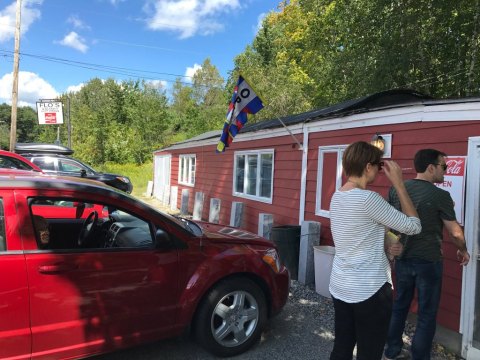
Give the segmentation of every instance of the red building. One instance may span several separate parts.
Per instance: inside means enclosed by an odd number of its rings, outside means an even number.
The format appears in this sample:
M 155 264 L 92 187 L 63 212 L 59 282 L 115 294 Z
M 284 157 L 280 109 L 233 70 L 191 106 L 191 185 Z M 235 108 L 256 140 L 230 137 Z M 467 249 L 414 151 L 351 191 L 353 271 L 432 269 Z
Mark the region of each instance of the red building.
M 210 132 L 154 152 L 154 195 L 162 200 L 172 187 L 177 187 L 176 206 L 180 207 L 180 195 L 185 188 L 189 190 L 189 212 L 193 211 L 195 192 L 203 192 L 205 197 L 202 219 L 208 219 L 209 201 L 213 197 L 221 200 L 220 223 L 229 224 L 232 202 L 244 202 L 243 228 L 257 233 L 260 213 L 273 214 L 274 225 L 299 224 L 306 220 L 322 223 L 320 245 L 333 245 L 329 225 L 329 204 L 331 195 L 343 182 L 341 160 L 342 154 L 347 145 L 358 140 L 370 141 L 375 134 L 381 135 L 386 141 L 385 157 L 397 161 L 404 169 L 405 179 L 414 177 L 413 156 L 421 148 L 436 148 L 448 154 L 452 162 L 444 184 L 439 185 L 451 192 L 456 205 L 457 219 L 464 227 L 468 249 L 472 257 L 471 263 L 463 270 L 456 258 L 456 249 L 446 235 L 444 243 L 444 273 L 442 298 L 438 318 L 437 340 L 469 359 L 480 359 L 480 319 L 475 305 L 480 303 L 480 289 L 476 290 L 480 281 L 477 276 L 479 239 L 480 157 L 480 98 L 447 99 L 435 100 L 417 92 L 406 90 L 392 90 L 345 102 L 329 107 L 287 117 L 281 119 L 290 132 L 276 119 L 248 125 L 238 134 L 229 148 L 222 154 L 215 151 L 221 131 Z M 389 180 L 381 174 L 370 188 L 386 196 L 389 188 Z

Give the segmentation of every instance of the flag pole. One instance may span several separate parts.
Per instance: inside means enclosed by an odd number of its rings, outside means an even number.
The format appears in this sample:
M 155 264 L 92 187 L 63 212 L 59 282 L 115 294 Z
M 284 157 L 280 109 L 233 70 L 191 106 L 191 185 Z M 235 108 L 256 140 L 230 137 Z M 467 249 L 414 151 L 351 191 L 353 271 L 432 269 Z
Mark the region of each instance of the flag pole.
M 277 116 L 276 117 L 277 119 L 283 126 L 288 132 L 290 135 L 295 141 L 298 145 L 299 146 L 299 150 L 303 150 L 303 146 L 294 135 L 281 119 Z

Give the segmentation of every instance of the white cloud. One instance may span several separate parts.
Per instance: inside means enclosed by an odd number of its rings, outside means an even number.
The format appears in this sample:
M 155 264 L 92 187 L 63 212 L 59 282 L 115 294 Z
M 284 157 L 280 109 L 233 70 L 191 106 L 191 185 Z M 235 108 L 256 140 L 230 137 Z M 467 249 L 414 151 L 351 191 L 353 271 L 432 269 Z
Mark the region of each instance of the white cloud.
M 77 33 L 73 31 L 68 34 L 60 41 L 58 43 L 65 46 L 73 48 L 83 53 L 85 53 L 88 49 L 88 47 L 85 42 L 86 42 L 84 38 L 77 34 Z
M 189 77 L 188 80 L 188 81 L 192 81 L 194 75 L 198 70 L 202 69 L 201 65 L 195 63 L 193 67 L 187 67 L 187 68 L 185 72 L 185 76 Z
M 257 24 L 255 28 L 254 26 L 253 32 L 255 36 L 263 26 L 263 21 L 267 15 L 267 13 L 262 13 L 258 16 L 257 20 Z
M 122 2 L 126 1 L 124 0 L 110 0 L 110 3 L 115 6 Z
M 206 35 L 217 32 L 223 29 L 225 20 L 221 15 L 240 9 L 240 0 L 150 0 L 144 8 L 144 10 L 148 15 L 146 20 L 148 28 L 152 30 L 179 32 L 180 38 L 188 38 L 197 34 Z
M 66 92 L 69 93 L 74 92 L 74 93 L 79 91 L 83 88 L 85 84 L 83 83 L 79 83 L 81 84 L 68 86 Z
M 59 95 L 52 85 L 43 79 L 37 74 L 26 71 L 19 71 L 18 88 L 18 106 L 28 106 L 35 107 L 38 100 L 43 99 L 56 99 Z M 9 73 L 0 78 L 0 103 L 6 103 L 11 104 L 12 97 L 13 73 Z
M 67 19 L 67 23 L 73 24 L 74 28 L 81 29 L 89 30 L 92 28 L 86 24 L 76 15 L 72 15 Z
M 159 89 L 159 90 L 168 88 L 167 87 L 167 81 L 163 80 L 150 80 L 146 81 L 146 83 L 147 85 L 155 89 Z
M 13 1 L 11 4 L 0 10 L 0 43 L 8 41 L 14 38 L 14 36 L 16 25 L 16 1 Z M 25 34 L 33 23 L 41 17 L 41 11 L 32 7 L 36 5 L 41 5 L 44 0 L 24 0 L 22 4 L 21 17 L 21 35 Z

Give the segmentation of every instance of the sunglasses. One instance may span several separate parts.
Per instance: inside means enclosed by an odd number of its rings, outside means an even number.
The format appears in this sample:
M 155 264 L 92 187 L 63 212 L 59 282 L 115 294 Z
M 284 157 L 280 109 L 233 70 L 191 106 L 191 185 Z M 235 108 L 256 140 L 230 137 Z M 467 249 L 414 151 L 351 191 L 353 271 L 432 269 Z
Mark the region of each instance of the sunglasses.
M 448 165 L 446 164 L 434 163 L 433 165 L 437 166 L 441 166 L 444 172 L 445 171 L 446 171 L 448 167 Z
M 379 162 L 371 163 L 372 165 L 376 165 L 378 166 L 378 170 L 380 171 L 384 165 L 384 162 L 382 161 Z

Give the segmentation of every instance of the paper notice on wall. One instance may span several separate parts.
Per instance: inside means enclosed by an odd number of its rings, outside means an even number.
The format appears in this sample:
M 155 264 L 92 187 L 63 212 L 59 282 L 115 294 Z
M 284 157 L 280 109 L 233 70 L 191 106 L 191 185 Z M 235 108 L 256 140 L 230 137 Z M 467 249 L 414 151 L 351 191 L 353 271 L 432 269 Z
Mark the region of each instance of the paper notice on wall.
M 464 225 L 465 180 L 466 168 L 466 156 L 448 156 L 446 163 L 448 165 L 444 178 L 444 182 L 436 184 L 439 187 L 449 192 L 454 202 L 454 206 L 457 220 L 461 225 Z

